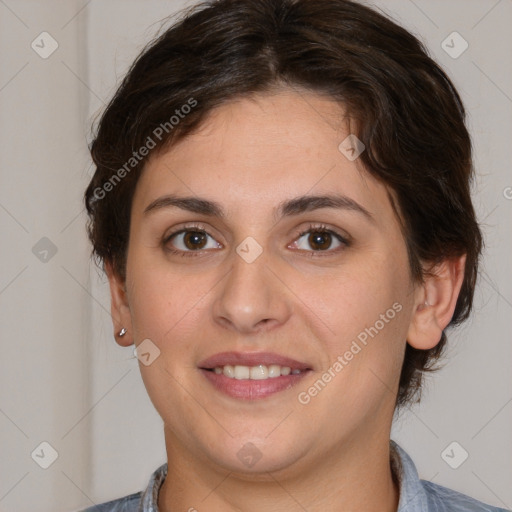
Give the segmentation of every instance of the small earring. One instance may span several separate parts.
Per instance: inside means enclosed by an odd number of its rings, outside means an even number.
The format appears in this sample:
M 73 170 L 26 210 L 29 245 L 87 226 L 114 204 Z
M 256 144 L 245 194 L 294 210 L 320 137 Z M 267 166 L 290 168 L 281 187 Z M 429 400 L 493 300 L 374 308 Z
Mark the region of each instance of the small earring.
M 126 334 L 127 330 L 123 327 L 119 333 L 118 334 L 119 337 L 122 337 Z

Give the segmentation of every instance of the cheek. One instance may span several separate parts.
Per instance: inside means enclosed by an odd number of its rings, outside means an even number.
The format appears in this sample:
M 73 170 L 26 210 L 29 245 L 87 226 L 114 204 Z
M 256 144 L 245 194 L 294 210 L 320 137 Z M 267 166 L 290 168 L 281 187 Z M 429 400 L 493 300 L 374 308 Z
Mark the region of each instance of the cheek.
M 161 266 L 149 253 L 134 250 L 128 255 L 127 276 L 131 285 L 129 301 L 133 328 L 137 338 L 141 339 L 148 338 L 154 340 L 156 344 L 161 344 L 166 333 L 171 330 L 178 322 L 187 299 L 186 300 L 187 289 L 182 287 L 179 278 Z
M 335 334 L 328 334 L 322 338 L 323 348 L 328 355 L 325 364 L 319 372 L 317 378 L 329 381 L 319 399 L 312 399 L 313 407 L 319 417 L 327 411 L 332 421 L 328 422 L 328 428 L 335 431 L 337 422 L 347 422 L 346 414 L 349 410 L 355 424 L 387 407 L 391 410 L 393 406 L 395 389 L 398 384 L 405 346 L 405 342 L 408 325 L 406 305 L 402 303 L 407 296 L 405 283 L 389 280 L 378 282 L 373 273 L 369 272 L 368 277 L 358 273 L 358 278 L 354 277 L 344 279 L 337 288 L 334 281 L 331 286 L 337 289 L 322 299 L 325 308 L 329 307 L 329 316 L 325 317 Z M 305 393 L 315 396 L 315 390 L 306 390 Z
M 363 264 L 358 268 L 353 266 L 345 272 L 333 275 L 328 284 L 317 291 L 319 309 L 329 315 L 329 321 L 335 328 L 338 334 L 356 336 L 358 332 L 378 321 L 381 315 L 391 308 L 391 310 L 385 320 L 389 317 L 395 318 L 398 305 L 393 311 L 393 304 L 398 303 L 403 307 L 402 303 L 407 296 L 410 283 L 404 273 L 383 258 L 380 262 L 376 261 Z
M 317 312 L 329 329 L 323 339 L 331 363 L 341 356 L 350 368 L 348 373 L 353 373 L 366 380 L 369 369 L 386 378 L 396 375 L 401 365 L 409 321 L 407 312 L 410 308 L 410 282 L 405 259 L 399 250 L 398 255 L 384 254 L 351 266 L 346 271 L 336 274 L 325 287 L 316 289 L 314 302 L 318 304 Z

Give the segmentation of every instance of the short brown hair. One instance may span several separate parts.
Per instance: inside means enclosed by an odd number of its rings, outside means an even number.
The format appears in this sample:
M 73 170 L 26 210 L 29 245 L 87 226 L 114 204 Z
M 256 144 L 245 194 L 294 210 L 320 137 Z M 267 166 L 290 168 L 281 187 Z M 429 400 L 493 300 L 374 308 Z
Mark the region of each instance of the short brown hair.
M 472 150 L 462 102 L 450 79 L 430 57 L 421 42 L 409 32 L 375 10 L 348 0 L 213 0 L 195 6 L 184 13 L 182 18 L 148 45 L 134 62 L 102 116 L 90 148 L 96 171 L 85 193 L 85 202 L 89 218 L 87 229 L 97 261 L 110 262 L 116 272 L 124 281 L 132 199 L 137 182 L 147 157 L 141 157 L 137 148 L 148 147 L 150 136 L 153 151 L 160 151 L 197 128 L 211 110 L 229 100 L 272 90 L 277 85 L 301 88 L 327 95 L 342 105 L 355 127 L 353 131 L 366 147 L 360 158 L 367 171 L 392 189 L 397 199 L 413 279 L 421 281 L 425 274 L 424 263 L 432 264 L 466 254 L 464 281 L 450 326 L 467 318 L 471 310 L 482 240 L 470 195 L 470 186 L 473 175 Z M 400 406 L 420 397 L 422 372 L 433 369 L 447 341 L 444 331 L 440 342 L 431 350 L 418 350 L 407 344 L 396 404 Z

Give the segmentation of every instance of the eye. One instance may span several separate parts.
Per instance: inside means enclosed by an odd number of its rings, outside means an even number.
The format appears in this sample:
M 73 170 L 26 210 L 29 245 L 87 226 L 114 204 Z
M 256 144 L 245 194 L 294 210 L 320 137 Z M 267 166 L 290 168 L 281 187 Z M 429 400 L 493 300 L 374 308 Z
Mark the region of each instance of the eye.
M 214 240 L 206 231 L 204 227 L 199 225 L 187 226 L 168 235 L 162 241 L 165 251 L 174 254 L 182 256 L 201 256 L 203 250 L 222 248 L 222 245 Z M 349 240 L 338 232 L 328 228 L 324 225 L 310 225 L 307 230 L 300 232 L 297 239 L 287 247 L 309 252 L 311 257 L 316 256 L 320 256 L 321 251 L 330 254 L 337 253 L 350 245 Z
M 330 229 L 323 225 L 310 225 L 308 229 L 300 233 L 298 240 L 292 244 L 293 247 L 299 249 L 309 251 L 309 248 L 313 249 L 312 257 L 315 252 L 327 252 L 332 253 L 343 249 L 350 244 L 347 239 L 335 231 Z
M 167 251 L 184 256 L 196 256 L 191 252 L 198 252 L 202 250 L 219 248 L 222 246 L 217 242 L 213 241 L 214 239 L 200 226 L 190 226 L 174 232 L 166 236 L 163 243 Z M 213 242 L 209 242 L 207 238 L 211 238 Z

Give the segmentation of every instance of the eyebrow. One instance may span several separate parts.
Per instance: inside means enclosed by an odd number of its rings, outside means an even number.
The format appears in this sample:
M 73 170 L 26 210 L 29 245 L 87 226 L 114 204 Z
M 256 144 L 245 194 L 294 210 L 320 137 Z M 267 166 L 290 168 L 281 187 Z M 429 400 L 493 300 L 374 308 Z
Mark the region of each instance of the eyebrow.
M 370 212 L 356 201 L 344 195 L 332 194 L 325 195 L 304 195 L 281 202 L 275 209 L 273 217 L 277 220 L 286 217 L 297 215 L 319 209 L 326 208 L 332 208 L 353 211 L 361 214 L 374 223 L 374 218 Z M 226 219 L 226 214 L 222 206 L 217 202 L 198 197 L 184 197 L 173 195 L 167 195 L 159 198 L 150 203 L 144 210 L 144 216 L 163 209 L 174 207 L 194 213 L 201 214 L 222 219 Z

